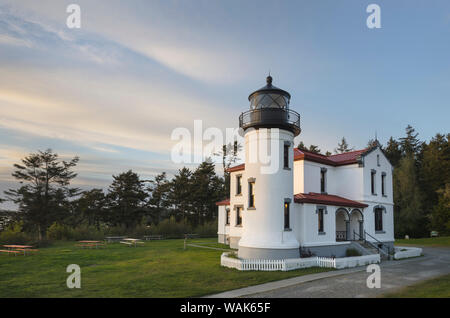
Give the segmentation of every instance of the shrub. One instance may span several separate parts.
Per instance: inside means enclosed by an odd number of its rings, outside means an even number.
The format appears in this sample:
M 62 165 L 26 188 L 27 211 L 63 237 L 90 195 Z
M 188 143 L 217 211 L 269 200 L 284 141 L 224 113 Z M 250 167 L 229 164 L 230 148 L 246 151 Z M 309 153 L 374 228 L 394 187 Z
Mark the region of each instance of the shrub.
M 7 226 L 5 230 L 0 233 L 0 242 L 6 244 L 24 244 L 28 243 L 31 239 L 27 234 L 23 232 L 23 223 L 21 222 L 15 222 Z
M 47 230 L 47 238 L 53 240 L 70 240 L 72 236 L 70 228 L 64 225 L 54 222 Z
M 82 225 L 72 228 L 68 226 L 57 223 L 53 223 L 47 231 L 47 238 L 54 240 L 84 240 L 88 239 L 97 240 L 102 240 L 105 236 L 102 230 L 98 230 L 96 227 L 86 225 Z
M 362 255 L 361 252 L 354 248 L 348 248 L 346 251 L 346 257 L 360 256 Z
M 182 237 L 187 233 L 192 233 L 192 227 L 188 224 L 186 224 L 182 222 L 177 222 L 176 223 L 175 218 L 171 217 L 170 219 L 166 219 L 162 221 L 157 225 L 152 225 L 151 228 L 151 233 L 153 234 L 162 235 L 166 237 L 178 237 L 176 238 Z
M 229 253 L 228 253 L 227 257 L 236 259 L 240 259 L 239 258 L 236 252 L 231 252 Z
M 199 237 L 212 237 L 217 235 L 217 222 L 213 222 L 208 222 L 202 225 L 197 226 L 194 231 L 194 233 L 199 235 Z

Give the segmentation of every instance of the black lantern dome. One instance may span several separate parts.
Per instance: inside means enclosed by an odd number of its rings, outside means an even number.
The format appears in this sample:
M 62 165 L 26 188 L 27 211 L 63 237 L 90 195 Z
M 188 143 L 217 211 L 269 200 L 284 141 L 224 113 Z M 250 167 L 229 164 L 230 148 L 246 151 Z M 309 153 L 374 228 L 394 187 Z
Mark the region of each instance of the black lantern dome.
M 266 79 L 267 85 L 254 92 L 249 95 L 250 107 L 251 109 L 264 108 L 283 108 L 288 109 L 289 103 L 291 97 L 289 93 L 272 85 L 272 77 L 269 75 Z
M 288 92 L 276 87 L 272 83 L 273 78 L 269 75 L 266 79 L 267 85 L 251 93 L 248 98 L 250 102 L 250 110 L 241 114 L 239 119 L 240 127 L 244 129 L 253 128 L 277 128 L 292 131 L 296 137 L 301 132 L 300 125 L 300 115 L 296 112 L 289 109 L 289 105 L 291 96 Z

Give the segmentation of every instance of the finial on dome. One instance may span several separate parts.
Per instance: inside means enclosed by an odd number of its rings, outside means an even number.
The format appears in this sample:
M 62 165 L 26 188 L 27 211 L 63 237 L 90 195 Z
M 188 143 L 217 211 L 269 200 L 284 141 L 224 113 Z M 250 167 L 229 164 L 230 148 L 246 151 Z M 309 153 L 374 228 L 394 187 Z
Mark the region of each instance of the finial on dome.
M 272 77 L 270 76 L 270 72 L 269 70 L 269 74 L 266 79 L 267 85 L 272 85 Z

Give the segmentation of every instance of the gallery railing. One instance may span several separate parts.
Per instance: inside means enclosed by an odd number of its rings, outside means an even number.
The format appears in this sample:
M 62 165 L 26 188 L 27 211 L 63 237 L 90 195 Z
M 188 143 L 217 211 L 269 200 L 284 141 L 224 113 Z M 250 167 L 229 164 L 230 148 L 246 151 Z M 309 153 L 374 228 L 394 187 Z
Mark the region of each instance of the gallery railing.
M 241 114 L 239 118 L 239 126 L 244 129 L 252 127 L 274 127 L 285 128 L 292 131 L 297 135 L 301 132 L 300 123 L 300 115 L 295 111 L 289 109 L 279 108 L 259 108 L 257 109 L 250 110 Z

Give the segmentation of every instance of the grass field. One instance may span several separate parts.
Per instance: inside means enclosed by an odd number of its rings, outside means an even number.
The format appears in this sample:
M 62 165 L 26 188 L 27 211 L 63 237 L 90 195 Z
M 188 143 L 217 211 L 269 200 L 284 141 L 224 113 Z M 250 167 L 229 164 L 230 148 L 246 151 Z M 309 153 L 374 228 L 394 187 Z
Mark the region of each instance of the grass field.
M 422 238 L 418 239 L 396 239 L 395 241 L 395 245 L 421 245 L 433 247 L 450 247 L 450 237 L 448 236 L 446 237 Z
M 383 297 L 394 298 L 440 298 L 438 297 L 446 298 L 450 298 L 450 275 L 445 275 L 410 286 L 407 287 L 395 292 L 384 295 Z
M 284 272 L 265 272 L 249 271 L 244 272 L 220 267 L 220 256 L 222 251 L 188 246 L 187 250 L 183 250 L 183 240 L 146 241 L 144 246 L 133 248 L 117 243 L 109 244 L 103 249 L 83 249 L 75 246 L 76 242 L 58 242 L 47 248 L 41 248 L 39 254 L 28 256 L 10 256 L 0 253 L 0 297 L 189 297 L 200 296 L 301 275 L 326 271 L 324 268 L 313 268 Z M 67 274 L 66 267 L 70 264 L 78 264 L 81 268 L 81 289 L 69 289 L 66 285 Z M 213 247 L 228 248 L 224 245 L 217 243 L 217 239 L 195 239 L 188 243 L 206 243 Z

